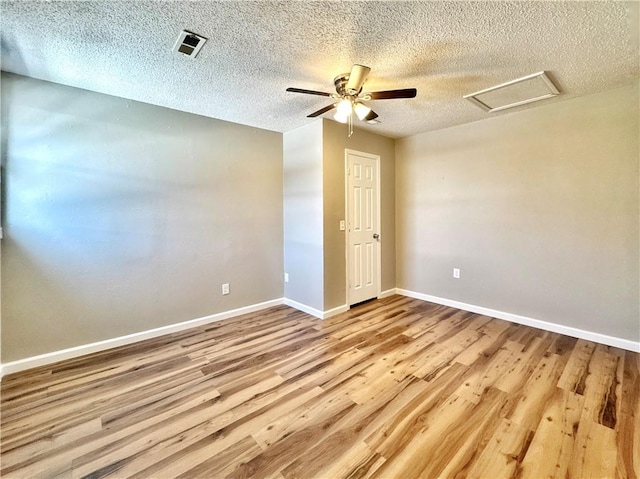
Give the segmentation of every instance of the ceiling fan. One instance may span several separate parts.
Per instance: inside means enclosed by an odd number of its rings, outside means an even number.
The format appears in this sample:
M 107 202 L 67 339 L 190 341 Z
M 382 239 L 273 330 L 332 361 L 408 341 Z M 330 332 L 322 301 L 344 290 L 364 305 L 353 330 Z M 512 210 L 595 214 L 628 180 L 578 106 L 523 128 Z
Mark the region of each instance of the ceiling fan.
M 290 92 L 307 94 L 330 97 L 338 101 L 308 115 L 309 118 L 317 117 L 336 108 L 334 119 L 342 123 L 349 123 L 349 137 L 353 131 L 352 127 L 353 113 L 360 120 L 369 123 L 379 123 L 378 116 L 364 101 L 390 99 L 414 98 L 417 94 L 417 90 L 413 88 L 372 92 L 362 92 L 363 86 L 371 69 L 365 65 L 354 64 L 350 73 L 341 74 L 334 78 L 336 93 L 330 93 L 290 87 L 285 90 Z

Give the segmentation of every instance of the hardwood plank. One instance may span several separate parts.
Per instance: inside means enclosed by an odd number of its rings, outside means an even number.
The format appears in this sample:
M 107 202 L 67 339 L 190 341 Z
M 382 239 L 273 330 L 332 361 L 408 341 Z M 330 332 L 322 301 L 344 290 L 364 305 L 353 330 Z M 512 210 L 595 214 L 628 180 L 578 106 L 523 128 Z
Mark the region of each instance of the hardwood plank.
M 490 394 L 495 401 L 487 401 L 478 405 L 453 395 L 439 407 L 426 412 L 414 430 L 405 446 L 401 450 L 390 451 L 384 456 L 387 460 L 375 477 L 438 477 L 446 467 L 457 469 L 463 466 L 459 462 L 462 458 L 455 455 L 462 448 L 465 454 L 474 450 L 478 434 L 482 434 L 489 423 L 495 423 L 495 418 L 506 395 L 494 388 Z M 449 461 L 457 459 L 453 464 Z M 467 442 L 471 438 L 471 445 Z
M 278 416 L 304 403 L 323 392 L 319 387 L 305 387 L 280 396 L 276 395 L 266 404 L 260 403 L 259 409 L 240 407 L 220 417 L 213 418 L 205 424 L 189 430 L 179 444 L 169 443 L 171 447 L 167 448 L 165 444 L 159 444 L 158 448 L 147 450 L 141 460 L 131 461 L 118 476 L 145 478 L 152 477 L 175 477 L 185 474 L 196 465 L 207 462 L 209 458 L 218 456 L 238 442 L 250 436 L 251 432 L 261 428 L 274 416 Z M 225 468 L 231 469 L 234 465 L 224 463 Z
M 238 462 L 244 463 L 260 455 L 262 450 L 250 436 L 247 437 L 239 441 L 232 443 L 230 446 L 219 453 L 211 456 L 192 468 L 175 477 L 179 479 L 186 479 L 194 477 L 225 477 L 235 469 Z
M 521 426 L 503 417 L 498 427 L 475 461 L 467 472 L 466 477 L 471 478 L 485 478 L 490 477 L 503 478 L 514 477 L 517 468 L 528 448 L 533 435 L 529 429 Z
M 349 459 L 352 451 L 357 451 L 357 456 L 354 460 L 358 465 L 353 465 L 352 472 L 360 468 L 363 460 L 373 466 L 374 464 L 379 465 L 378 456 L 369 446 L 363 443 L 363 432 L 368 424 L 376 420 L 384 412 L 384 406 L 412 383 L 413 379 L 407 379 L 385 390 L 374 400 L 361 404 L 349 409 L 338 421 L 332 424 L 327 430 L 323 431 L 319 441 L 303 455 L 299 457 L 281 471 L 282 475 L 288 479 L 292 477 L 326 477 L 330 468 L 337 464 L 340 469 L 348 468 Z M 363 459 L 363 454 L 367 459 Z
M 617 477 L 636 479 L 640 478 L 640 355 L 626 351 L 618 366 L 619 390 L 618 399 L 620 406 L 618 419 L 615 426 L 616 433 L 617 465 Z
M 188 456 L 189 464 L 196 464 L 194 457 L 206 457 L 199 450 L 201 446 L 215 443 L 212 450 L 217 452 L 229 446 L 228 442 L 216 442 L 217 437 L 228 435 L 231 430 L 234 438 L 240 439 L 249 434 L 245 431 L 237 432 L 237 425 L 253 418 L 256 412 L 270 406 L 286 409 L 290 407 L 293 401 L 306 399 L 320 393 L 320 387 L 307 387 L 303 392 L 295 385 L 291 385 L 285 390 L 281 391 L 265 383 L 266 388 L 261 388 L 247 400 L 231 408 L 225 407 L 225 397 L 211 408 L 196 415 L 192 414 L 179 421 L 168 421 L 157 427 L 149 428 L 136 436 L 136 441 L 126 440 L 109 444 L 108 448 L 103 448 L 98 455 L 87 455 L 74 461 L 74 477 L 82 477 L 94 470 L 98 470 L 119 462 L 119 468 L 130 475 L 145 470 L 151 473 L 165 463 L 167 457 L 174 455 L 173 473 L 167 473 L 165 478 L 185 472 L 177 466 L 184 467 L 183 456 Z M 156 463 L 150 462 L 149 458 L 155 458 Z M 269 417 L 262 417 L 264 422 Z M 193 451 L 189 448 L 195 444 Z
M 299 416 L 282 424 L 270 424 L 254 435 L 264 452 L 246 463 L 241 463 L 230 473 L 228 477 L 241 478 L 250 478 L 258 476 L 272 477 L 280 475 L 280 471 L 302 456 L 309 450 L 314 448 L 322 439 L 327 431 L 353 409 L 357 405 L 350 400 L 341 404 L 337 403 L 324 411 L 334 413 L 310 416 L 307 409 Z M 269 428 L 274 428 L 271 434 Z
M 251 435 L 264 451 L 281 439 L 288 437 L 298 431 L 304 431 L 321 423 L 326 425 L 327 421 L 334 420 L 343 412 L 357 405 L 351 399 L 340 390 L 335 390 L 323 393 L 285 415 L 276 418 Z
M 448 444 L 441 442 L 437 455 L 435 455 L 436 461 L 431 461 L 428 467 L 422 472 L 422 477 L 430 477 L 437 472 L 437 477 L 460 477 L 467 476 L 467 470 L 478 458 L 479 452 L 485 448 L 490 438 L 498 426 L 502 407 L 506 401 L 506 394 L 493 387 L 487 395 L 487 408 L 480 406 L 474 410 L 471 418 L 459 428 L 461 433 L 453 438 L 452 442 Z M 500 477 L 495 475 L 497 471 L 492 471 L 493 477 Z M 446 458 L 443 462 L 442 458 Z
M 575 436 L 575 444 L 571 458 L 570 469 L 575 477 L 587 479 L 594 479 L 614 477 L 617 466 L 616 434 L 614 430 L 591 420 L 591 411 L 585 408 Z
M 492 385 L 501 378 L 501 377 L 516 360 L 523 348 L 521 344 L 507 340 L 504 345 L 491 357 L 487 359 L 486 364 L 481 368 L 473 368 L 473 374 L 467 379 L 460 386 L 455 392 L 456 395 L 470 402 L 477 404 L 481 401 L 484 394 L 488 389 Z
M 576 439 L 575 435 L 580 423 L 583 409 L 584 397 L 573 392 L 558 388 L 552 396 L 534 435 L 531 445 L 522 461 L 520 475 L 518 476 L 524 479 L 531 478 L 566 478 L 570 468 L 572 455 Z
M 175 376 L 189 373 L 195 366 L 184 363 L 186 367 L 173 368 L 169 362 L 164 369 L 161 364 L 152 371 L 144 371 L 140 374 L 134 373 L 121 377 L 116 380 L 95 383 L 93 395 L 87 396 L 83 394 L 60 401 L 52 401 L 56 408 L 39 409 L 30 416 L 21 417 L 11 422 L 9 427 L 3 427 L 3 434 L 6 438 L 5 447 L 10 450 L 23 444 L 30 439 L 45 437 L 51 434 L 56 434 L 65 429 L 87 421 L 93 416 L 99 415 L 108 410 L 122 406 L 127 403 L 129 393 L 133 393 L 145 388 L 157 381 L 150 376 L 163 372 L 167 380 Z M 201 378 L 201 374 L 197 370 L 196 374 Z
M 508 407 L 505 416 L 515 423 L 534 431 L 539 423 L 547 403 L 556 390 L 556 385 L 562 373 L 565 364 L 561 356 L 554 354 L 553 355 L 545 353 L 539 361 L 534 370 L 520 389 L 511 393 Z
M 584 389 L 583 394 L 585 398 L 584 409 L 592 421 L 614 429 L 619 414 L 617 396 L 619 392 L 617 370 L 620 356 L 615 350 L 611 351 L 607 346 L 597 345 L 588 367 L 587 375 L 584 382 Z
M 540 358 L 549 346 L 549 338 L 545 338 L 535 337 L 521 353 L 516 355 L 513 361 L 503 373 L 497 379 L 493 386 L 507 393 L 511 393 L 518 390 L 528 379 L 534 371 Z
M 369 424 L 365 430 L 365 442 L 385 457 L 391 457 L 397 451 L 404 449 L 415 433 L 422 428 L 429 414 L 448 400 L 469 369 L 465 366 L 454 363 L 449 374 L 443 375 L 429 383 L 418 378 L 410 379 L 405 392 L 396 396 L 380 415 L 380 419 Z
M 475 326 L 472 319 L 469 327 L 462 330 L 453 336 L 438 343 L 430 350 L 416 356 L 416 366 L 413 372 L 415 376 L 430 381 L 438 376 L 451 365 L 454 360 L 458 362 L 457 358 L 460 354 L 473 348 L 474 344 L 481 338 L 481 334 L 475 330 Z
M 456 362 L 469 366 L 473 364 L 481 356 L 489 356 L 494 349 L 496 344 L 501 344 L 505 341 L 500 337 L 503 335 L 508 336 L 507 333 L 511 325 L 506 321 L 494 319 L 483 324 L 476 330 L 480 334 L 480 338 L 473 348 L 468 348 L 456 357 Z
M 572 351 L 570 358 L 564 371 L 558 382 L 558 387 L 579 394 L 583 394 L 588 369 L 588 365 L 595 350 L 597 345 L 595 343 L 582 340 L 578 340 L 575 347 Z
M 20 478 L 141 477 L 222 478 L 412 478 L 453 477 L 484 478 L 591 477 L 640 478 L 640 355 L 410 298 L 393 296 L 363 304 L 323 322 L 284 305 L 5 377 L 0 388 L 0 476 Z

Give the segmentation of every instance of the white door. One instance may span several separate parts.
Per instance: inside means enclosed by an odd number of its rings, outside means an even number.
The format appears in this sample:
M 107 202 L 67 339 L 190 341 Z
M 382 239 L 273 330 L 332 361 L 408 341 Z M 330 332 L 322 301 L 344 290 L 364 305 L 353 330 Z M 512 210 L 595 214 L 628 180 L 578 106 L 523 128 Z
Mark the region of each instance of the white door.
M 378 191 L 379 187 L 378 176 L 379 157 L 350 150 L 346 150 L 347 176 L 347 243 L 348 303 L 351 305 L 377 297 L 380 291 L 379 266 L 379 240 Z

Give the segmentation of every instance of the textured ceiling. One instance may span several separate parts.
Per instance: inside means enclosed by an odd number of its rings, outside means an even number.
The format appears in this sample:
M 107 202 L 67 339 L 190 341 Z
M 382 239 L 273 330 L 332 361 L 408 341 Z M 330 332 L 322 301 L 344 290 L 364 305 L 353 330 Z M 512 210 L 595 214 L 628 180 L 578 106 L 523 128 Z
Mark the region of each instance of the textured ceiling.
M 487 113 L 463 99 L 462 95 L 546 69 L 559 87 L 563 95 L 522 109 L 629 84 L 639 78 L 638 2 L 368 2 L 246 1 L 226 2 L 94 1 L 2 1 L 2 69 L 23 75 L 284 133 L 311 121 L 306 115 L 330 103 L 328 98 L 284 92 L 288 86 L 333 92 L 333 78 L 358 62 L 373 68 L 365 86 L 365 91 L 417 87 L 417 98 L 371 102 L 383 123 L 362 127 L 394 138 L 505 114 Z M 183 56 L 171 50 L 178 35 L 185 28 L 209 39 L 196 59 Z

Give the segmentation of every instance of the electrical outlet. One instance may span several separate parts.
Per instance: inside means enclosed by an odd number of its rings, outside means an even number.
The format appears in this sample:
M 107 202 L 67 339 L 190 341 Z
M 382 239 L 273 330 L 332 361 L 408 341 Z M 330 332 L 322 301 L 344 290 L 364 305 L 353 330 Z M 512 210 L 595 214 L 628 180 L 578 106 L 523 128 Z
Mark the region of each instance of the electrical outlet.
M 230 287 L 229 283 L 226 283 L 222 284 L 222 294 L 224 295 L 228 295 L 230 292 Z
M 284 282 L 287 283 L 289 282 L 289 275 L 286 271 L 284 274 Z
M 458 268 L 453 268 L 453 277 L 457 279 L 461 278 L 460 277 L 460 269 Z
M 345 231 L 346 229 L 346 224 L 345 220 L 340 220 L 339 225 L 340 232 L 341 231 Z

